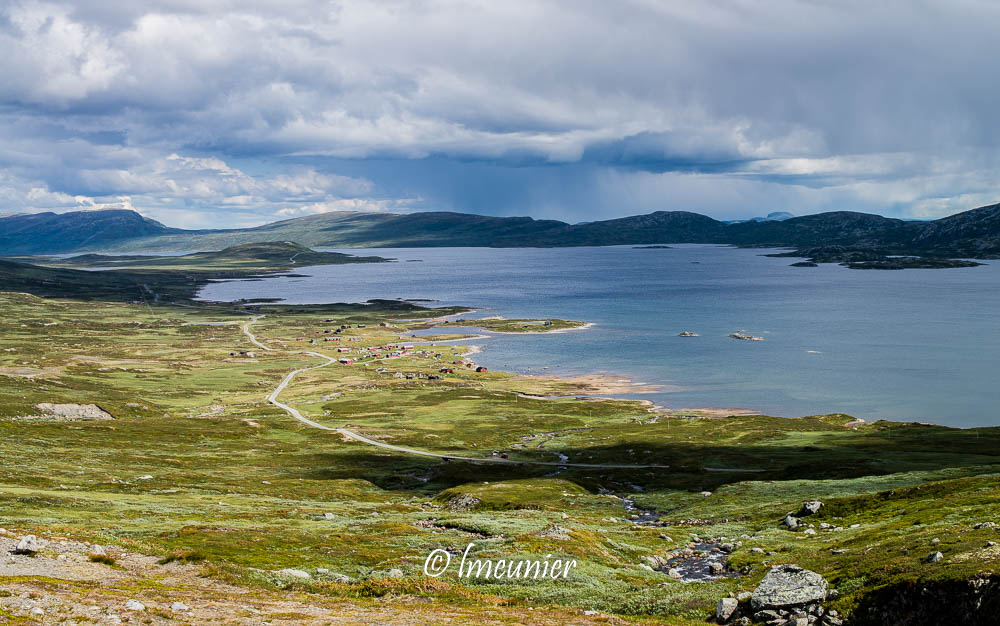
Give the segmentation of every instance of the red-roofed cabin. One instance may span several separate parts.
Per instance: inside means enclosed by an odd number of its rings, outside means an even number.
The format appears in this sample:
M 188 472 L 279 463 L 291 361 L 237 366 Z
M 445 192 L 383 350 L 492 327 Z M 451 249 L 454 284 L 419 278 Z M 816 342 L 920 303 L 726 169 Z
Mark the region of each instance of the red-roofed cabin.
M 478 366 L 475 371 L 480 373 L 487 372 L 487 368 L 483 366 Z

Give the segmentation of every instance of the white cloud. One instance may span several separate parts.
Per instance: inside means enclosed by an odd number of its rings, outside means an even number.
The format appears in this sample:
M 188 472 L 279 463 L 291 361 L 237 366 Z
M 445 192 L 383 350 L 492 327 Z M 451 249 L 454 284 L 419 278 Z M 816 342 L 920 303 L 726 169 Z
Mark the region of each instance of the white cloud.
M 362 212 L 381 212 L 407 210 L 415 200 L 411 199 L 377 200 L 362 198 L 343 198 L 322 202 L 312 203 L 279 209 L 275 214 L 283 218 L 287 218 L 341 211 Z
M 0 9 L 0 98 L 0 167 L 14 183 L 0 194 L 5 209 L 76 207 L 81 196 L 98 205 L 128 195 L 136 206 L 205 212 L 218 218 L 353 203 L 388 206 L 397 198 L 426 198 L 413 206 L 573 216 L 575 210 L 623 215 L 643 207 L 721 210 L 713 197 L 728 198 L 734 212 L 755 213 L 740 190 L 768 190 L 778 208 L 801 212 L 811 207 L 925 212 L 956 210 L 985 197 L 1000 171 L 996 153 L 1000 124 L 994 108 L 1000 96 L 991 50 L 1000 21 L 1000 4 L 930 0 L 917 6 L 895 3 L 730 0 L 718 3 L 669 3 L 635 0 L 614 3 L 542 0 L 514 3 L 467 0 L 360 2 L 305 0 L 158 0 L 126 4 L 100 0 L 17 0 Z M 512 178 L 527 187 L 515 203 L 491 202 L 490 189 L 475 194 L 447 174 L 468 171 L 468 162 L 491 169 L 498 197 Z M 580 201 L 574 190 L 555 187 L 546 171 L 529 180 L 525 164 L 556 168 L 595 167 L 596 179 L 582 182 L 605 206 Z M 709 181 L 704 196 L 686 195 L 684 208 L 673 203 L 694 187 L 691 181 Z M 419 159 L 434 163 L 435 175 L 411 165 Z M 25 185 L 43 190 L 28 200 Z

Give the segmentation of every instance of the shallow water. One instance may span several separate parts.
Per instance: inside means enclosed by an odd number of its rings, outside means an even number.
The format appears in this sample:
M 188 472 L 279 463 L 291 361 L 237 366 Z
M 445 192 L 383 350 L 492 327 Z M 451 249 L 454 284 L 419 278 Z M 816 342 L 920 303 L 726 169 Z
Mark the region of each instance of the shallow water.
M 666 386 L 660 393 L 637 396 L 670 408 L 703 407 L 744 407 L 784 416 L 843 412 L 867 419 L 917 420 L 957 426 L 1000 425 L 1000 330 L 995 317 L 1000 308 L 1000 264 L 965 269 L 884 271 L 848 270 L 832 264 L 809 269 L 788 267 L 795 259 L 762 257 L 766 251 L 685 245 L 666 249 L 634 249 L 630 247 L 546 249 L 453 248 L 340 250 L 348 253 L 394 257 L 399 263 L 295 268 L 310 277 L 221 282 L 210 285 L 201 293 L 207 299 L 278 297 L 292 303 L 357 302 L 373 298 L 432 299 L 431 305 L 462 304 L 479 308 L 475 316 L 498 315 L 513 317 L 549 316 L 595 322 L 594 329 L 542 335 L 495 335 L 472 342 L 485 348 L 475 359 L 488 367 L 530 373 L 588 374 L 606 372 Z M 726 336 L 737 329 L 766 338 L 760 342 L 737 341 Z M 685 329 L 701 336 L 681 339 L 675 335 Z

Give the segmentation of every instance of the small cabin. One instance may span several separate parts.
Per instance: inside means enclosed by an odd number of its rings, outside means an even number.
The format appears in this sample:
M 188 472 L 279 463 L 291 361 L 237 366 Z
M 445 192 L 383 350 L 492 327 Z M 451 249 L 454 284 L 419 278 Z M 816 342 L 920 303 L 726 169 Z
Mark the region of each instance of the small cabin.
M 482 373 L 487 372 L 487 368 L 483 366 L 478 366 L 475 371 L 479 373 Z
M 451 368 L 442 368 L 438 371 L 441 373 L 447 374 L 454 373 L 454 370 Z

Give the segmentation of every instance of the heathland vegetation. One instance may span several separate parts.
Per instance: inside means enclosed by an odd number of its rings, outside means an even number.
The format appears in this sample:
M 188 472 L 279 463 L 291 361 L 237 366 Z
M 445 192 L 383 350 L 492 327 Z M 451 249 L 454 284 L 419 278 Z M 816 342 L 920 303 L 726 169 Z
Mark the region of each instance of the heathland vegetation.
M 468 311 L 460 308 L 428 309 L 404 302 L 299 306 L 189 302 L 176 276 L 193 272 L 191 259 L 155 271 L 148 266 L 97 272 L 15 265 L 15 276 L 45 296 L 0 292 L 0 514 L 0 543 L 12 550 L 27 534 L 39 537 L 36 547 L 0 563 L 0 618 L 29 619 L 36 608 L 54 620 L 142 616 L 140 621 L 251 619 L 299 622 L 354 616 L 379 621 L 421 622 L 449 617 L 461 621 L 573 623 L 627 620 L 695 624 L 714 617 L 719 599 L 730 595 L 739 613 L 754 614 L 746 596 L 774 565 L 793 563 L 818 573 L 836 590 L 823 605 L 827 622 L 900 623 L 904 611 L 937 616 L 936 595 L 947 591 L 956 604 L 940 606 L 953 613 L 989 605 L 975 594 L 996 588 L 1000 513 L 1000 428 L 955 429 L 916 423 L 864 423 L 842 414 L 789 418 L 656 409 L 640 402 L 587 397 L 593 390 L 576 380 L 476 371 L 462 343 L 440 343 L 476 326 L 502 332 L 535 332 L 580 326 L 561 320 L 473 320 L 444 324 Z M 567 579 L 488 580 L 424 575 L 423 561 L 433 549 L 460 553 L 471 541 L 479 558 L 577 560 Z M 388 449 L 299 421 L 267 398 L 296 369 L 279 399 L 313 423 L 398 447 L 481 462 L 423 456 Z M 101 297 L 77 298 L 82 290 L 57 291 L 85 275 L 107 286 Z M 118 284 L 141 285 L 145 275 L 162 277 L 122 297 Z M 805 500 L 825 503 L 815 513 L 794 520 Z M 431 338 L 411 336 L 432 324 L 441 333 Z M 280 269 L 274 260 L 260 262 L 260 268 Z

